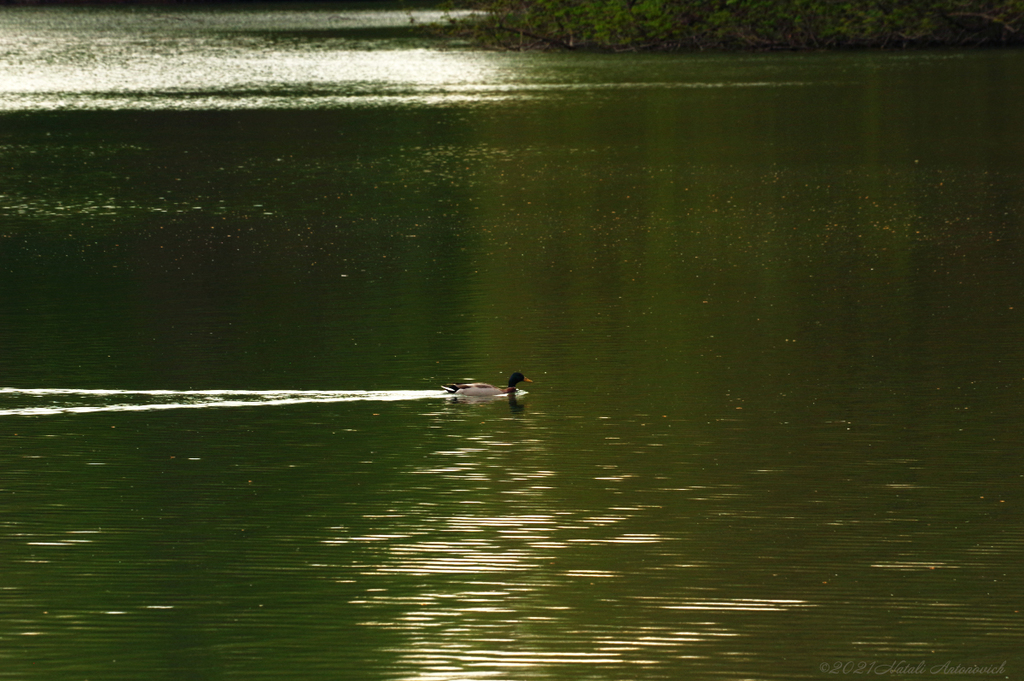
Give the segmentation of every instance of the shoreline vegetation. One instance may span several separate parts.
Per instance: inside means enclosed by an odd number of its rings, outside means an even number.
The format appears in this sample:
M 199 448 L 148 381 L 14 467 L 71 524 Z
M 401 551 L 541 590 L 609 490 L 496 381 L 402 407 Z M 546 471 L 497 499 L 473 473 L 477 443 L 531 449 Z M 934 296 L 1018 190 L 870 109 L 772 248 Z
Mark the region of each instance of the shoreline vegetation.
M 1024 45 L 1024 0 L 498 0 L 455 0 L 445 5 L 449 12 L 447 23 L 435 27 L 440 34 L 468 41 L 475 46 L 509 50 L 679 51 L 686 50 L 813 50 L 858 48 L 981 47 Z
M 872 48 L 877 49 L 1024 46 L 1024 0 L 444 0 L 437 8 L 447 12 L 444 22 L 420 25 L 433 35 L 466 42 L 475 47 L 505 50 L 583 50 L 617 52 L 710 50 L 727 51 L 788 51 Z M 261 0 L 0 0 L 0 7 L 25 6 L 183 5 L 256 4 Z M 431 3 L 422 0 L 413 0 L 420 8 Z M 342 7 L 347 0 L 326 0 Z M 294 0 L 262 0 L 287 3 Z

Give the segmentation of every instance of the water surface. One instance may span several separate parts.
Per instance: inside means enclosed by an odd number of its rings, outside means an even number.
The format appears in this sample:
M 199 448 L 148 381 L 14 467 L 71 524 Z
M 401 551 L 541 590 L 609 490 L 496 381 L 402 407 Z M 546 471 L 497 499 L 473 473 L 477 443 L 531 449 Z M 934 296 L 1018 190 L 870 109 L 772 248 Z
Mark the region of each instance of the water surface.
M 1020 676 L 1022 295 L 1024 53 L 1019 51 L 734 55 L 501 54 L 439 44 L 409 30 L 409 11 L 377 4 L 240 8 L 9 8 L 0 14 L 0 482 L 2 557 L 0 665 L 15 678 L 532 679 L 785 679 L 880 674 L 1010 678 Z M 535 381 L 513 400 L 449 400 L 438 386 L 464 378 L 500 382 L 517 369 Z M 986 667 L 985 673 L 949 674 L 957 665 Z

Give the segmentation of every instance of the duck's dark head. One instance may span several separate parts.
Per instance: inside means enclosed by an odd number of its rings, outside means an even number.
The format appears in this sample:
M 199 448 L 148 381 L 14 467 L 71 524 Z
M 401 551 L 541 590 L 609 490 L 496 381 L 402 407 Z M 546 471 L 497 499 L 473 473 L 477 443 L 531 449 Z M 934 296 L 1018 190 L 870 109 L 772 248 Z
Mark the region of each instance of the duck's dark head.
M 508 387 L 513 388 L 520 382 L 533 382 L 527 378 L 520 372 L 514 372 L 510 377 L 508 383 Z

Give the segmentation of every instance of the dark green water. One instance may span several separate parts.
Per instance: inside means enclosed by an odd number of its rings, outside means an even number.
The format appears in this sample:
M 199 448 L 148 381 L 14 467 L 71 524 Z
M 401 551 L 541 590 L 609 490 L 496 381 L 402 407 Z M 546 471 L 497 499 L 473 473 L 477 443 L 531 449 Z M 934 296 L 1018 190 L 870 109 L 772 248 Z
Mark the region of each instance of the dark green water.
M 0 14 L 0 549 L 0 669 L 6 679 L 71 679 L 795 679 L 862 676 L 1022 679 L 1021 556 L 1024 242 L 1024 53 L 1018 51 L 738 55 L 512 55 L 445 49 L 404 32 L 407 15 L 334 6 L 240 10 L 9 9 Z M 436 386 L 465 378 L 498 382 L 519 369 L 535 381 L 513 401 L 449 402 Z

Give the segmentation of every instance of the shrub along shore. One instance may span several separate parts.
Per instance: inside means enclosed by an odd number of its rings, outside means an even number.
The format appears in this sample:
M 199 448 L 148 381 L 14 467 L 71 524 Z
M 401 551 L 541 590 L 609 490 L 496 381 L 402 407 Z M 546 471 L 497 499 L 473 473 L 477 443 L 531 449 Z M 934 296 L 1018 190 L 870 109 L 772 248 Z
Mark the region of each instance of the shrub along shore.
M 483 46 L 504 49 L 583 49 L 621 51 L 716 49 L 723 50 L 804 50 L 808 49 L 1003 46 L 1024 44 L 1024 0 L 519 0 L 456 0 L 442 32 Z

